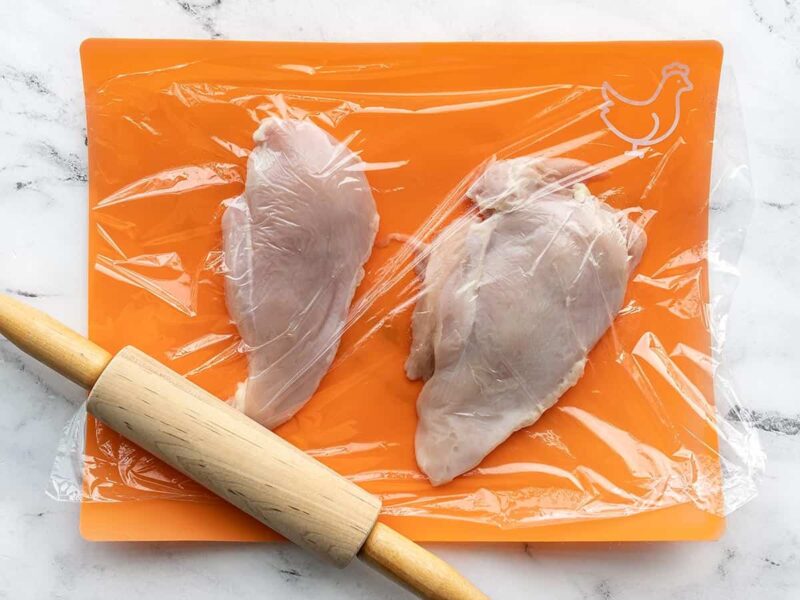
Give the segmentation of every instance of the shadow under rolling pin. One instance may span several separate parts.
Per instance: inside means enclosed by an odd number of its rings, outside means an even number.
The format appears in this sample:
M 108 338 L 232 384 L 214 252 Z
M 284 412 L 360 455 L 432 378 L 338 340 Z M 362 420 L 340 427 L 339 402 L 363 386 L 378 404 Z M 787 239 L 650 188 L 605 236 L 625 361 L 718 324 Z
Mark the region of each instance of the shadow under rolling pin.
M 126 347 L 115 356 L 40 311 L 0 293 L 0 333 L 20 349 L 90 391 L 86 407 L 90 414 L 235 506 L 297 544 L 323 556 L 342 568 L 357 556 L 423 598 L 435 600 L 486 600 L 486 596 L 445 562 L 387 526 L 377 522 L 380 500 L 186 379 L 133 347 Z

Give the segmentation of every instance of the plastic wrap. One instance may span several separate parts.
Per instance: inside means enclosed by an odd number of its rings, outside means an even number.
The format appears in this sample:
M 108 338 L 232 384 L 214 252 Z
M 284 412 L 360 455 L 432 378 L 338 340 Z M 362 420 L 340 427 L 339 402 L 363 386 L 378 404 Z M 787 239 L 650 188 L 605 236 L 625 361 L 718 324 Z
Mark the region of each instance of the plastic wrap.
M 111 351 L 132 343 L 253 417 L 382 498 L 384 519 L 418 539 L 535 539 L 537 529 L 550 527 L 552 540 L 577 537 L 557 528 L 603 520 L 610 525 L 589 535 L 598 539 L 712 537 L 720 532 L 720 518 L 752 497 L 764 458 L 725 364 L 723 349 L 728 306 L 737 280 L 736 261 L 750 210 L 749 173 L 733 85 L 716 92 L 722 51 L 714 43 L 326 46 L 186 43 L 158 57 L 131 52 L 126 43 L 97 41 L 84 46 L 90 162 L 90 336 Z M 216 503 L 207 492 L 91 418 L 83 411 L 67 428 L 52 475 L 53 496 L 64 499 L 121 503 L 158 499 Z M 657 512 L 666 518 L 636 521 L 635 534 L 624 520 Z

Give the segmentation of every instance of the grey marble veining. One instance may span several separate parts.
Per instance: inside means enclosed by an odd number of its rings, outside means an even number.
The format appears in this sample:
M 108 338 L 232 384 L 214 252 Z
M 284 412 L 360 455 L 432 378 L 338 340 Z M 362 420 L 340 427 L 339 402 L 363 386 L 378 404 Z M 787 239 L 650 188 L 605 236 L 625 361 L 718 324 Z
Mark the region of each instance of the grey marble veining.
M 678 1 L 668 3 L 520 1 L 356 2 L 225 0 L 144 0 L 129 2 L 0 1 L 0 288 L 50 312 L 78 329 L 85 328 L 86 282 L 86 139 L 78 47 L 83 38 L 95 36 L 307 40 L 529 40 L 647 38 L 718 38 L 725 44 L 727 62 L 735 66 L 745 118 L 756 201 L 739 269 L 742 276 L 727 330 L 729 368 L 760 432 L 769 463 L 757 498 L 729 517 L 728 531 L 720 542 L 687 544 L 563 544 L 432 546 L 495 598 L 615 599 L 790 599 L 800 596 L 800 415 L 797 341 L 800 337 L 800 190 L 800 3 L 792 0 Z M 339 572 L 289 546 L 206 544 L 89 544 L 77 534 L 77 506 L 50 501 L 43 493 L 61 428 L 82 399 L 80 390 L 0 342 L 0 598 L 186 598 L 407 598 L 406 594 L 359 564 Z

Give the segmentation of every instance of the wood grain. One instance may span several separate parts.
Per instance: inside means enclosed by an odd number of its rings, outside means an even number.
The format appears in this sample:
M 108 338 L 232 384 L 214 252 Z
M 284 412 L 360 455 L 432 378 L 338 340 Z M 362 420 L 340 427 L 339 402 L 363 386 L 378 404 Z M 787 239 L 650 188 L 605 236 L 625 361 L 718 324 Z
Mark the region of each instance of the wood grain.
M 377 523 L 368 537 L 360 553 L 359 557 L 422 598 L 430 600 L 488 600 L 487 596 L 443 560 L 382 523 Z
M 327 557 L 337 565 L 344 566 L 354 558 L 375 524 L 380 508 L 379 500 L 236 410 L 138 350 L 127 346 L 113 358 L 90 393 L 87 407 L 90 413 L 114 429 L 253 517 L 303 547 Z
M 49 316 L 13 298 L 0 294 L 0 332 L 19 348 L 90 391 L 87 407 L 92 415 L 250 515 L 301 546 L 326 557 L 342 567 L 358 556 L 423 598 L 434 600 L 486 600 L 485 596 L 445 562 L 387 526 L 377 522 L 381 501 L 239 412 L 135 348 L 127 347 L 112 359 L 110 354 Z
M 26 353 L 60 373 L 72 381 L 87 389 L 92 387 L 111 359 L 111 354 L 50 316 L 8 295 L 0 294 L 0 332 L 10 341 Z

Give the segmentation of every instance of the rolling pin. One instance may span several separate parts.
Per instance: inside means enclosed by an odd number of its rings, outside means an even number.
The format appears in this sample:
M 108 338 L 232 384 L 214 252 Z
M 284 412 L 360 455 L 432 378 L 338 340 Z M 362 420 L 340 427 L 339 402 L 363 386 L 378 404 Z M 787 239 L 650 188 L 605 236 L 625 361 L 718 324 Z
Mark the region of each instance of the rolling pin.
M 293 542 L 343 567 L 357 556 L 423 598 L 435 600 L 486 600 L 486 596 L 444 561 L 377 520 L 381 505 L 380 500 L 265 428 L 139 350 L 129 346 L 114 356 L 49 316 L 13 298 L 0 294 L 0 333 L 20 349 L 89 391 L 87 411 L 99 420 L 230 503 Z

